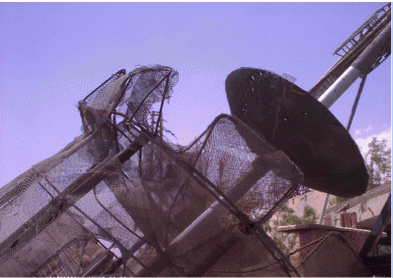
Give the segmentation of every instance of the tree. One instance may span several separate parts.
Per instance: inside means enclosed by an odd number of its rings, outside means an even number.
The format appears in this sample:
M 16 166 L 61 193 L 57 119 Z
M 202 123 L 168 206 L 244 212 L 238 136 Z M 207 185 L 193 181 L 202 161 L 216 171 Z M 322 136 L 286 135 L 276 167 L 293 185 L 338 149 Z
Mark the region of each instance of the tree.
M 281 206 L 281 207 L 276 213 L 276 219 L 264 223 L 264 227 L 265 231 L 269 233 L 273 239 L 280 249 L 287 253 L 291 252 L 295 248 L 297 241 L 298 234 L 282 233 L 278 232 L 278 227 L 281 226 L 295 225 L 308 224 L 315 224 L 318 217 L 315 209 L 309 206 L 304 206 L 303 216 L 301 217 L 294 215 L 295 211 L 291 208 L 290 209 L 286 203 Z
M 369 176 L 368 191 L 382 184 L 389 183 L 391 182 L 391 148 L 387 149 L 386 143 L 386 139 L 381 140 L 383 141 L 378 141 L 376 137 L 373 137 L 372 141 L 368 144 L 369 150 L 365 156 L 366 164 Z
M 383 184 L 390 183 L 391 181 L 391 148 L 388 149 L 386 144 L 388 140 L 384 139 L 380 141 L 374 136 L 372 140 L 368 145 L 369 149 L 365 156 L 365 160 L 367 169 L 369 175 L 369 179 L 367 191 L 371 190 Z M 344 202 L 348 200 L 348 198 L 340 197 L 337 196 L 335 199 L 335 203 L 340 203 Z

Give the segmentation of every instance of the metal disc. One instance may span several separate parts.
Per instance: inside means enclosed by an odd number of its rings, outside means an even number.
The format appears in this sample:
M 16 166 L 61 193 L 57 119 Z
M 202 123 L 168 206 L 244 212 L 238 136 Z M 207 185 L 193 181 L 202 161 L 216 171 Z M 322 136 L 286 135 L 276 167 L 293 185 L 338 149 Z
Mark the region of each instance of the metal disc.
M 343 197 L 354 197 L 362 194 L 367 190 L 368 176 L 363 158 L 356 144 L 344 127 L 327 108 L 305 91 L 287 80 L 272 72 L 264 70 L 251 68 L 241 68 L 230 73 L 226 80 L 225 86 L 228 100 L 232 115 L 236 116 L 262 135 L 278 149 L 283 151 L 302 171 L 305 177 L 305 186 L 327 193 Z

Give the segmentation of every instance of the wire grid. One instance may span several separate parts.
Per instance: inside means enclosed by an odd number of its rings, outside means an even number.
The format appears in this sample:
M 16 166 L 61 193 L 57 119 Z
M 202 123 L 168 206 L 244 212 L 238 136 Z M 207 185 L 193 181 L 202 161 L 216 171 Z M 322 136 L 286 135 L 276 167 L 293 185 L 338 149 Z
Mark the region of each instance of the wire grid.
M 157 66 L 157 70 L 152 70 L 146 67 L 141 67 L 134 71 L 134 75 L 132 81 L 127 88 L 123 97 L 124 101 L 118 106 L 117 111 L 121 113 L 126 113 L 129 120 L 135 120 L 138 125 L 153 132 L 150 125 L 147 120 L 152 113 L 151 109 L 153 104 L 161 102 L 161 109 L 164 100 L 169 100 L 172 95 L 174 86 L 178 81 L 179 76 L 177 72 L 163 67 Z M 159 116 L 161 118 L 161 110 Z
M 46 276 L 44 277 L 57 276 L 74 276 L 87 275 L 91 276 L 93 275 L 102 274 L 115 259 L 118 259 L 112 251 L 114 244 L 108 247 L 108 248 L 101 244 L 99 238 L 90 236 L 91 237 L 82 236 L 75 239 L 64 246 L 41 267 L 33 274 L 39 277 Z M 96 262 L 102 262 L 99 264 Z
M 181 217 L 185 218 L 185 229 L 172 241 L 168 238 L 169 243 L 164 249 L 170 254 L 171 262 L 165 270 L 161 270 L 155 275 L 173 275 L 180 272 L 175 268 L 183 269 L 181 273 L 187 273 L 209 258 L 217 245 L 210 239 L 221 238 L 222 234 L 229 233 L 238 230 L 241 223 L 237 217 L 236 213 L 250 216 L 249 221 L 260 221 L 270 215 L 278 207 L 280 203 L 286 200 L 302 179 L 302 174 L 297 168 L 283 153 L 276 150 L 241 122 L 230 116 L 220 115 L 201 137 L 185 149 L 175 152 L 168 156 L 178 163 L 167 164 L 164 158 L 156 154 L 160 148 L 153 154 L 158 158 L 149 158 L 153 161 L 158 161 L 164 165 L 159 167 L 153 163 L 145 163 L 153 169 L 148 168 L 147 176 L 151 179 L 159 179 L 159 169 L 167 169 L 163 172 L 162 177 L 175 176 L 173 169 L 184 170 L 176 173 L 186 175 L 185 180 L 193 180 L 190 175 L 197 173 L 205 177 L 213 187 L 205 191 L 199 182 L 191 194 L 181 193 L 182 183 L 171 183 L 166 192 L 161 193 L 161 208 L 170 207 L 173 217 L 167 216 L 166 223 L 173 223 L 170 219 L 178 219 L 177 215 L 173 212 L 179 207 Z M 239 130 L 257 145 L 259 145 L 259 157 L 248 147 L 246 142 L 240 134 Z M 254 182 L 249 183 L 243 190 L 237 190 L 245 182 L 244 175 L 253 176 Z M 215 200 L 229 198 L 229 202 L 237 203 L 237 207 L 225 206 Z M 173 198 L 169 206 L 164 202 L 170 200 L 172 196 L 179 196 L 167 194 L 178 188 L 175 192 L 181 194 L 179 199 Z M 164 190 L 165 179 L 161 179 L 160 190 Z M 197 211 L 197 204 L 201 205 L 202 213 Z M 181 169 L 179 162 L 187 166 Z M 180 210 L 182 206 L 191 210 Z M 156 269 L 153 263 L 149 269 Z M 257 164 L 262 167 L 255 168 Z M 261 158 L 263 152 L 265 157 Z
M 52 162 L 53 168 L 44 174 L 39 184 L 46 203 L 39 212 L 35 214 L 1 243 L 3 249 L 0 257 L 1 275 L 27 276 L 38 269 L 53 269 L 67 260 L 62 257 L 51 257 L 60 249 L 75 238 L 88 235 L 98 235 L 106 237 L 120 249 L 122 262 L 126 264 L 129 273 L 145 273 L 149 275 L 184 275 L 193 271 L 208 260 L 217 247 L 216 241 L 229 234 L 233 234 L 245 227 L 246 233 L 250 233 L 250 223 L 264 220 L 280 203 L 284 201 L 302 179 L 302 174 L 284 154 L 278 151 L 236 118 L 224 115 L 217 117 L 202 136 L 186 148 L 178 148 L 157 138 L 157 128 L 149 126 L 146 119 L 154 102 L 161 102 L 160 113 L 164 100 L 169 98 L 179 75 L 175 71 L 161 66 L 153 68 L 140 68 L 113 83 L 111 87 L 122 91 L 110 93 L 115 97 L 120 96 L 115 107 L 108 115 L 114 114 L 98 127 L 95 119 L 83 118 L 92 129 L 85 134 L 83 147 L 67 146 L 67 157 L 55 157 L 59 163 Z M 122 267 L 125 272 L 126 267 L 112 261 L 109 268 L 114 274 Z M 47 253 L 38 260 L 29 256 L 39 248 Z M 154 267 L 154 262 L 164 257 L 166 267 L 160 270 Z M 103 98 L 95 98 L 94 93 L 90 96 L 93 108 L 96 99 L 99 103 Z M 131 146 L 137 146 L 125 160 L 124 155 Z M 67 276 L 65 264 L 59 274 Z M 243 184 L 247 185 L 241 190 L 236 189 Z M 97 90 L 95 94 L 101 94 L 103 90 Z M 241 235 L 232 240 L 238 241 Z M 251 179 L 247 184 L 245 178 Z M 29 264 L 28 268 L 22 266 Z
M 247 189 L 247 193 L 243 199 L 239 198 L 234 203 L 238 201 L 249 206 L 251 201 L 255 213 L 247 212 L 248 215 L 253 214 L 253 222 L 262 219 L 273 206 L 278 203 L 285 193 L 295 184 L 300 183 L 303 177 L 298 168 L 281 152 L 277 150 L 260 136 L 256 134 L 238 119 L 223 115 L 217 118 L 217 121 L 205 140 L 195 165 L 196 169 L 201 169 L 202 173 L 211 181 L 223 192 L 230 195 L 231 188 L 237 186 L 236 182 L 242 174 L 250 170 L 253 165 L 257 163 L 257 158 L 263 158 L 259 163 L 258 167 L 261 171 L 260 178 L 251 188 Z M 255 149 L 257 145 L 258 150 Z
M 96 107 L 100 107 L 100 104 L 104 103 L 103 99 L 107 98 L 107 87 L 111 84 L 116 81 L 126 73 L 125 70 L 119 70 L 118 72 L 113 75 L 105 81 L 98 87 L 85 97 L 84 101 L 86 101 L 87 102 L 89 106 Z M 108 100 L 107 99 L 105 104 L 107 104 Z
M 91 190 L 95 186 L 85 190 L 79 188 L 84 181 L 98 175 L 98 180 L 113 178 L 114 174 L 108 170 L 96 173 L 95 168 L 109 159 L 124 147 L 116 141 L 117 137 L 123 135 L 115 133 L 112 124 L 103 124 L 101 128 L 94 129 L 94 119 L 86 117 L 82 119 L 91 125 L 92 129 L 85 129 L 85 135 L 71 143 L 58 154 L 44 161 L 31 170 L 17 185 L 18 191 L 5 201 L 0 209 L 1 222 L 3 226 L 2 230 L 1 253 L 2 271 L 5 276 L 14 275 L 25 276 L 36 268 L 60 247 L 79 235 L 94 232 L 108 234 L 100 225 L 109 224 L 105 222 L 98 224 L 93 218 L 108 214 L 114 217 L 116 223 L 121 222 L 120 229 L 132 224 L 129 216 L 116 207 L 109 204 L 104 212 L 98 208 L 103 205 L 98 200 L 96 195 L 94 203 Z M 122 90 L 125 78 L 118 80 L 125 73 L 121 71 L 108 80 L 85 99 L 89 109 L 101 109 L 105 103 L 104 99 L 108 100 L 108 88 L 117 88 L 109 94 L 115 98 L 121 93 L 116 91 Z M 168 78 L 167 72 L 172 72 L 167 68 L 158 66 L 154 68 L 141 68 L 128 75 L 132 77 L 139 74 L 155 72 L 154 78 L 160 78 L 159 71 L 164 71 Z M 71 229 L 75 232 L 69 234 L 73 236 L 61 238 L 60 228 Z M 39 259 L 41 263 L 36 261 L 37 256 L 28 257 L 21 251 L 27 248 L 30 251 L 25 253 L 29 255 L 40 253 Z M 75 203 L 82 198 L 83 200 L 78 204 L 94 204 L 90 207 L 80 209 Z M 115 163 L 108 168 L 123 171 L 118 167 L 120 163 Z M 71 221 L 64 223 L 60 220 L 64 216 L 71 217 Z M 157 101 L 158 89 L 151 92 Z M 93 223 L 94 228 L 84 227 L 85 223 Z M 42 246 L 41 241 L 48 241 L 47 246 Z M 165 89 L 172 89 L 174 85 L 167 85 Z M 113 232 L 113 234 L 123 236 L 122 232 Z M 49 235 L 51 229 L 57 231 Z M 164 100 L 170 94 L 164 94 Z M 178 73 L 174 72 L 173 77 Z M 123 218 L 120 222 L 119 218 Z

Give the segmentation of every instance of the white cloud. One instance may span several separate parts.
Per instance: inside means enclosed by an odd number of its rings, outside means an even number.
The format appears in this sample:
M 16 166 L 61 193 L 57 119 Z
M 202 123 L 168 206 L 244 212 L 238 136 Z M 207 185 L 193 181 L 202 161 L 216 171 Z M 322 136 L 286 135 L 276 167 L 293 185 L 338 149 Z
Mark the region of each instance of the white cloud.
M 370 126 L 368 127 L 363 129 L 359 129 L 355 131 L 355 135 L 358 136 L 359 136 L 364 133 L 370 133 L 372 131 L 372 127 Z
M 372 141 L 373 137 L 376 137 L 378 141 L 382 141 L 383 139 L 387 140 L 386 144 L 388 148 L 392 148 L 392 134 L 391 127 L 389 127 L 389 128 L 377 134 L 370 135 L 365 138 L 359 138 L 355 139 L 355 141 L 359 147 L 361 152 L 364 156 L 368 151 L 368 144 Z M 363 130 L 367 130 L 370 128 L 370 132 L 371 130 L 371 126 L 366 129 L 361 129 Z M 357 130 L 355 133 L 356 134 Z

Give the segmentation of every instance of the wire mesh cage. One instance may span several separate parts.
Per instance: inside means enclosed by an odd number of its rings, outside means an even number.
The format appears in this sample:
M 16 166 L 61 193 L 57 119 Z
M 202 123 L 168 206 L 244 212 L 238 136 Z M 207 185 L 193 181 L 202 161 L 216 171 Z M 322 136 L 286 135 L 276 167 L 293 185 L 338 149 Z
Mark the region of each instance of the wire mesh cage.
M 188 275 L 231 276 L 290 275 L 294 273 L 290 263 L 260 227 L 281 203 L 288 199 L 302 181 L 304 175 L 288 158 L 237 118 L 226 115 L 219 115 L 200 137 L 186 147 L 175 145 L 159 135 L 158 129 L 165 100 L 170 99 L 179 74 L 171 68 L 160 66 L 138 68 L 127 74 L 121 69 L 79 103 L 84 133 L 57 154 L 36 165 L 6 186 L 0 193 L 0 276 L 92 276 L 96 275 L 143 276 L 184 276 Z M 151 125 L 148 120 L 155 106 L 159 107 L 157 125 Z M 251 266 L 269 262 L 273 266 L 249 271 Z M 236 256 L 241 251 L 245 256 Z

